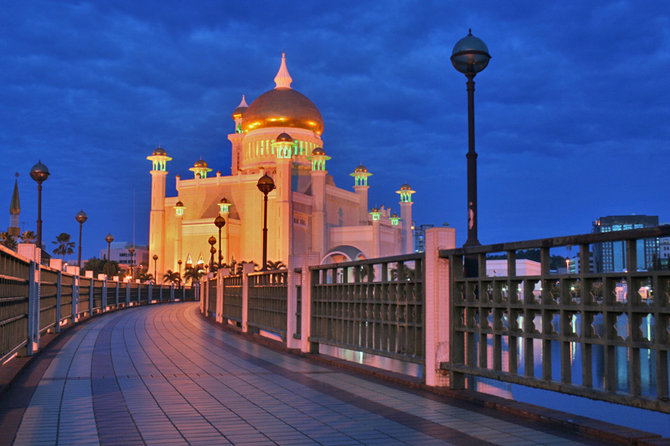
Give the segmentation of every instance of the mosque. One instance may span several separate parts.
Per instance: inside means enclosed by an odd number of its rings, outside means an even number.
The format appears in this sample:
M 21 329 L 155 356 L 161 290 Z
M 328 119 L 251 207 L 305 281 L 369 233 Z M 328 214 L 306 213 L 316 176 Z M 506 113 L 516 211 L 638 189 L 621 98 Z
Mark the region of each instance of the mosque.
M 166 197 L 167 162 L 173 160 L 164 148 L 159 147 L 147 158 L 152 164 L 149 258 L 153 261 L 160 277 L 166 270 L 181 271 L 189 264 L 210 263 L 210 236 L 216 236 L 215 248 L 219 250 L 218 229 L 213 222 L 217 216 L 223 217 L 225 224 L 221 229 L 221 253 L 223 263 L 254 261 L 260 266 L 263 252 L 264 195 L 257 186 L 258 180 L 266 175 L 273 179 L 275 187 L 267 196 L 267 260 L 281 261 L 288 266 L 321 263 L 329 263 L 387 256 L 413 252 L 412 221 L 413 190 L 405 183 L 397 192 L 400 197 L 400 216 L 385 207 L 368 209 L 368 180 L 372 173 L 361 164 L 353 170 L 353 190 L 338 188 L 325 165 L 331 158 L 324 149 L 322 138 L 324 122 L 320 112 L 311 100 L 291 87 L 292 80 L 286 65 L 286 57 L 282 55 L 281 65 L 274 81 L 277 87 L 261 95 L 248 105 L 244 97 L 232 114 L 235 130 L 227 136 L 232 145 L 231 174 L 224 177 L 220 171 L 213 175 L 207 161 L 200 159 L 189 170 L 193 172 L 193 178 L 185 179 L 176 176 L 177 196 Z M 218 260 L 218 251 L 213 260 Z

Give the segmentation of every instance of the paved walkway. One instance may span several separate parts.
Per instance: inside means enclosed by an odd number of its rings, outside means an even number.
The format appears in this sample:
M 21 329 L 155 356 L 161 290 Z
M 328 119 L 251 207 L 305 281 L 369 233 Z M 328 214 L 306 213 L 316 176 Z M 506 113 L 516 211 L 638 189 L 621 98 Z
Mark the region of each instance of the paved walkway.
M 449 444 L 595 444 L 589 440 L 462 401 L 399 387 L 358 376 L 293 355 L 266 348 L 214 326 L 199 316 L 197 302 L 135 308 L 101 316 L 70 332 L 53 359 L 38 359 L 45 362 L 43 375 L 35 379 L 32 396 L 20 420 L 18 428 L 8 429 L 4 423 L 0 441 L 18 445 L 57 444 L 208 444 L 282 444 L 291 445 L 308 444 L 341 445 L 347 444 L 410 445 Z

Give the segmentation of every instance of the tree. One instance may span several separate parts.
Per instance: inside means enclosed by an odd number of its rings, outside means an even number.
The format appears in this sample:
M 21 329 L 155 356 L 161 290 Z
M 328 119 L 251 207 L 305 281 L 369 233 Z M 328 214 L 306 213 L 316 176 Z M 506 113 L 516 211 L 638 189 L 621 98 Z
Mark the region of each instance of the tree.
M 21 243 L 27 243 L 36 244 L 37 240 L 37 236 L 35 232 L 30 230 L 26 230 L 19 235 L 19 239 Z
M 255 262 L 243 261 L 237 264 L 237 269 L 234 274 L 238 275 L 243 274 L 244 266 L 244 265 L 249 264 L 253 264 L 254 266 L 254 270 L 257 271 L 258 269 L 258 264 Z
M 7 232 L 0 232 L 0 244 L 1 244 L 10 249 L 16 251 L 17 247 L 17 243 L 15 237 Z
M 73 253 L 74 251 L 75 242 L 71 242 L 70 239 L 71 238 L 70 234 L 62 233 L 57 236 L 55 241 L 51 243 L 57 246 L 53 251 L 54 254 L 61 256 L 64 261 L 65 256 Z
M 167 271 L 163 277 L 163 282 L 170 282 L 174 283 L 178 286 L 181 282 L 181 280 L 179 272 L 168 270 Z
M 267 261 L 267 266 L 268 270 L 275 271 L 286 268 L 286 265 L 280 260 L 276 261 Z
M 153 274 L 149 273 L 148 274 L 146 270 L 142 271 L 141 271 L 136 275 L 137 277 L 136 278 L 143 282 L 146 282 L 153 281 Z
M 89 270 L 94 272 L 94 276 L 96 276 L 96 278 L 98 274 L 108 274 L 110 278 L 118 274 L 120 270 L 117 261 L 112 261 L 108 264 L 107 260 L 94 257 L 94 258 L 89 259 L 84 263 L 83 270 Z
M 199 281 L 201 277 L 204 273 L 204 271 L 197 268 L 194 268 L 190 266 L 185 269 L 184 276 L 184 280 L 185 282 L 189 282 L 192 284 Z

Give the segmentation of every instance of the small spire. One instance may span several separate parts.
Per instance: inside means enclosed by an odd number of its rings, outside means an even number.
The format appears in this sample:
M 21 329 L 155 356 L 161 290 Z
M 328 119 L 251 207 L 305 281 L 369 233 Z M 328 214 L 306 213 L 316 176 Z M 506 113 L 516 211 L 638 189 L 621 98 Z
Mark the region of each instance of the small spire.
M 280 67 L 278 72 L 274 79 L 276 86 L 275 88 L 291 88 L 292 79 L 287 69 L 286 64 L 285 54 L 283 51 L 282 55 L 282 59 Z
M 248 103 L 247 105 L 245 98 L 245 96 L 244 93 L 241 101 L 237 108 L 239 108 L 243 107 L 248 108 Z
M 15 183 L 11 201 L 10 206 L 10 215 L 19 215 L 20 213 L 20 203 L 19 196 L 17 179 L 15 179 Z M 16 177 L 18 178 L 18 173 L 16 173 Z

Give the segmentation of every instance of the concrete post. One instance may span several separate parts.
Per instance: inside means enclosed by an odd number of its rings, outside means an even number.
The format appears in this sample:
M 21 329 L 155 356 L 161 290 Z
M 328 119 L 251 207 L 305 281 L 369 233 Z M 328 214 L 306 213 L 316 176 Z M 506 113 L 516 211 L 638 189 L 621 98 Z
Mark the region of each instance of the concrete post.
M 294 265 L 294 256 L 289 254 L 289 261 L 287 267 L 287 323 L 286 344 L 287 348 L 295 349 L 300 348 L 299 341 L 295 337 L 297 326 L 297 319 L 296 315 L 297 305 L 296 275 Z
M 455 247 L 455 228 L 431 228 L 426 230 L 425 243 L 425 337 L 425 366 L 426 370 L 425 375 L 426 384 L 430 386 L 448 386 L 448 375 L 440 372 L 440 362 L 449 362 L 449 344 L 450 322 L 449 314 L 450 304 L 449 260 L 439 257 L 439 249 L 450 249 Z
M 105 312 L 107 309 L 107 280 L 105 279 L 103 283 L 102 293 L 101 312 Z
M 170 286 L 170 302 L 174 302 L 175 300 L 175 294 L 174 283 L 171 283 Z
M 120 288 L 120 284 L 117 279 L 116 283 L 115 284 L 115 309 L 118 309 L 119 305 Z
M 311 295 L 312 285 L 311 280 L 312 274 L 309 268 L 310 264 L 318 265 L 319 259 L 317 254 L 311 254 L 306 256 L 304 264 L 302 268 L 301 299 L 301 331 L 300 348 L 303 353 L 318 353 L 318 345 L 314 345 L 308 340 L 311 335 Z
M 86 271 L 87 277 L 89 277 L 88 273 L 90 272 L 91 274 L 90 278 L 89 293 L 89 317 L 93 316 L 94 306 L 94 280 L 92 276 L 93 271 Z
M 148 297 L 147 295 L 148 304 L 151 304 L 153 301 L 153 283 L 149 283 L 148 286 Z
M 126 302 L 125 307 L 129 307 L 130 305 L 130 281 L 126 282 Z
M 216 322 L 223 323 L 223 316 L 224 282 L 223 278 L 224 276 L 223 271 L 221 271 L 221 275 L 217 270 L 216 281 L 217 279 L 217 285 L 216 290 L 217 294 L 216 299 L 216 305 L 215 318 Z
M 28 339 L 27 346 L 27 355 L 33 355 L 38 351 L 39 347 L 40 302 L 39 285 L 39 274 L 40 268 L 39 263 L 31 260 L 30 264 L 29 285 L 28 314 L 27 335 Z
M 79 293 L 79 278 L 78 274 L 74 275 L 73 276 L 72 303 L 71 309 L 72 311 L 72 322 L 73 324 L 77 322 L 78 318 Z

